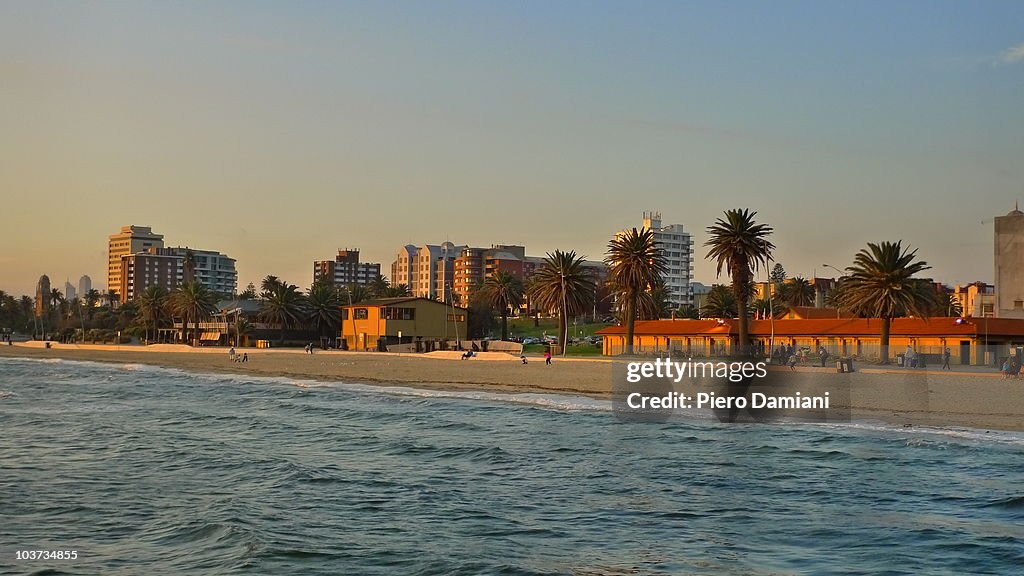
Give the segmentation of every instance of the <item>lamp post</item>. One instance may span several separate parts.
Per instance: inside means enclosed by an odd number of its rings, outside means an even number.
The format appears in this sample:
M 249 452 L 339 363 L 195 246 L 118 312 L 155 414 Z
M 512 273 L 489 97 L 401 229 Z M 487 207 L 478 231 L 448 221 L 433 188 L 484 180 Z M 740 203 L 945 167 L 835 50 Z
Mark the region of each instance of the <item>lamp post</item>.
M 822 263 L 823 267 L 830 268 L 834 270 L 840 274 L 840 279 L 844 275 L 843 271 L 835 267 L 828 264 L 823 264 Z M 840 311 L 839 306 L 836 306 L 836 318 L 839 319 L 840 317 Z M 837 283 L 839 281 L 837 278 Z

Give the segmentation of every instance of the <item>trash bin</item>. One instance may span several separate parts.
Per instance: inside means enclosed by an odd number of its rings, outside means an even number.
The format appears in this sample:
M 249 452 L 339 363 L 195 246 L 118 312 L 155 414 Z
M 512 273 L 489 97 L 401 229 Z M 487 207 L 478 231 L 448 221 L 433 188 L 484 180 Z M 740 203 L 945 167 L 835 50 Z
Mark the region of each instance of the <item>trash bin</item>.
M 841 373 L 845 372 L 845 362 L 839 359 L 836 363 L 836 367 L 837 373 Z
M 896 356 L 897 366 L 902 367 L 905 365 L 905 355 L 903 354 L 897 354 Z

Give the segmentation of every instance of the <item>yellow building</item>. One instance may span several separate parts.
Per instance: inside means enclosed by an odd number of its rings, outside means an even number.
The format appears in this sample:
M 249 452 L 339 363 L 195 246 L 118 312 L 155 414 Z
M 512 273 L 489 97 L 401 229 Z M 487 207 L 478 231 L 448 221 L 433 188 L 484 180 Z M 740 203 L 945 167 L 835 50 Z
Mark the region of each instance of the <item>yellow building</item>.
M 349 350 L 377 350 L 380 344 L 391 345 L 399 343 L 399 334 L 402 343 L 407 344 L 419 341 L 446 340 L 467 340 L 467 309 L 420 297 L 402 297 L 371 300 L 341 307 L 341 334 Z

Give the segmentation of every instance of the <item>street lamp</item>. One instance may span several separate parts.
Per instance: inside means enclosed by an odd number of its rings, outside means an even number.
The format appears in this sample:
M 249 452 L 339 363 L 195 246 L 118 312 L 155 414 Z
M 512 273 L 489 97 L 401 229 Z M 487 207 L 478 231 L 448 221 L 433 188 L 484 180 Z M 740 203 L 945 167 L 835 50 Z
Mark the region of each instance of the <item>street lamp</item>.
M 826 268 L 830 268 L 834 270 L 840 274 L 840 279 L 844 275 L 843 271 L 831 265 L 827 264 L 822 264 L 822 266 Z M 836 306 L 836 318 L 839 319 L 840 317 L 840 311 L 839 306 Z M 837 278 L 837 283 L 839 281 Z

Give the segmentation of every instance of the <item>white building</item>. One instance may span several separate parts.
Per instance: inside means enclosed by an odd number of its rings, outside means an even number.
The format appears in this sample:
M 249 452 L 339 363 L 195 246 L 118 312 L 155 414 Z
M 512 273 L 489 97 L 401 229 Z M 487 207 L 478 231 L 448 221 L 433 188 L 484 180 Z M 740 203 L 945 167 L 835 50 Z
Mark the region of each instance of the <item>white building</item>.
M 693 246 L 694 243 L 689 233 L 685 231 L 683 225 L 677 224 L 662 226 L 661 212 L 643 212 L 643 227 L 648 228 L 653 232 L 657 244 L 665 258 L 668 271 L 663 277 L 669 296 L 669 300 L 674 307 L 694 304 L 693 294 L 691 290 Z
M 87 295 L 92 289 L 92 283 L 91 279 L 88 275 L 84 275 L 80 277 L 78 284 L 78 296 L 83 299 L 87 296 Z
M 192 272 L 195 280 L 199 282 L 209 290 L 221 295 L 228 296 L 235 294 L 237 290 L 237 273 L 235 265 L 236 260 L 216 251 L 194 249 L 186 247 L 173 247 L 166 250 L 168 254 L 182 258 L 182 281 L 188 281 L 184 276 L 188 273 L 187 256 L 191 253 L 194 268 Z

